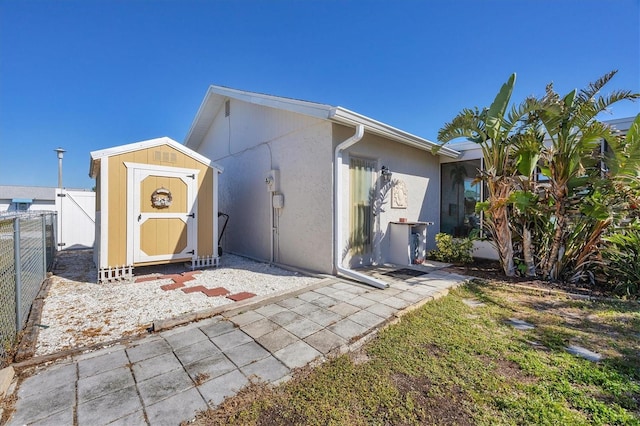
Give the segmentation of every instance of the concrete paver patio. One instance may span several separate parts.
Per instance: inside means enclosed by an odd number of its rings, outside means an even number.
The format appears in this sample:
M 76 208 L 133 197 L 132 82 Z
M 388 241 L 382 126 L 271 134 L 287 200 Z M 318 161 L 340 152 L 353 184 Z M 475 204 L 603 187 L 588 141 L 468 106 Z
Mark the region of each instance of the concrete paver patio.
M 220 315 L 146 337 L 127 345 L 118 345 L 58 362 L 23 380 L 17 390 L 16 410 L 8 425 L 50 425 L 67 424 L 90 425 L 175 425 L 194 417 L 197 412 L 217 405 L 254 379 L 276 384 L 289 378 L 293 369 L 352 349 L 403 310 L 439 296 L 465 281 L 466 277 L 435 270 L 424 275 L 404 280 L 383 277 L 391 286 L 382 290 L 335 278 L 329 278 L 313 289 L 303 290 L 259 304 L 228 311 Z

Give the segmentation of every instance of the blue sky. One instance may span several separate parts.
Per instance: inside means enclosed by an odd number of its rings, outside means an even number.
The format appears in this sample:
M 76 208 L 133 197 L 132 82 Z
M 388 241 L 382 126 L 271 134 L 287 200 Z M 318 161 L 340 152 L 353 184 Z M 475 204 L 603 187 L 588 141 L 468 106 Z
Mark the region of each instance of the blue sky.
M 209 84 L 213 84 L 341 106 L 434 141 L 439 128 L 463 108 L 488 105 L 512 71 L 518 74 L 513 100 L 543 94 L 546 83 L 553 81 L 559 94 L 582 88 L 613 68 L 620 71 L 607 88 L 640 91 L 640 0 L 594 0 L 343 1 L 206 1 L 202 0 L 126 1 L 73 0 L 58 1 L 0 1 L 0 184 L 57 186 L 57 162 L 54 150 L 58 145 L 67 150 L 63 163 L 64 187 L 91 188 L 95 182 L 88 177 L 89 152 L 166 135 L 182 143 Z M 608 119 L 627 117 L 640 113 L 640 102 L 615 105 Z

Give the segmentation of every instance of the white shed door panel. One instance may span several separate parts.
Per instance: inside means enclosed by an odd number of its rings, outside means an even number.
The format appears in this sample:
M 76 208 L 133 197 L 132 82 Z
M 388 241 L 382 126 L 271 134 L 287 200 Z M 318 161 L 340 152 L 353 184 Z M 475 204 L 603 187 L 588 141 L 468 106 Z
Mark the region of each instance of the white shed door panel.
M 196 195 L 198 170 L 142 165 L 128 165 L 128 190 L 132 207 L 128 223 L 128 228 L 132 238 L 130 247 L 133 255 L 133 263 L 189 259 L 196 255 L 197 239 Z

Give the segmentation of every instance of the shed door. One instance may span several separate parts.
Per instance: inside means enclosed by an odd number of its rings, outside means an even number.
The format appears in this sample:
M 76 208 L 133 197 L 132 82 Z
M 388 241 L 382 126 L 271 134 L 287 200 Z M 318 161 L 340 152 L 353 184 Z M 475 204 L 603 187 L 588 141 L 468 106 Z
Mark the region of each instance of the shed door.
M 131 211 L 130 228 L 133 232 L 133 263 L 191 259 L 197 246 L 197 219 L 196 214 L 197 206 L 196 194 L 198 170 L 148 166 L 143 168 L 133 168 L 133 177 L 130 181 L 134 207 Z

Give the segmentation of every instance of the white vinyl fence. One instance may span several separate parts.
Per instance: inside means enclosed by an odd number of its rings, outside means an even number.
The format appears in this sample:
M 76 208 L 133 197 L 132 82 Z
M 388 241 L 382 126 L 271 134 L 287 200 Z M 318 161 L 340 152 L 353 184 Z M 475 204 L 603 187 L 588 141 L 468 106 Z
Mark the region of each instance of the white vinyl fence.
M 93 248 L 95 237 L 95 201 L 96 193 L 92 191 L 78 191 L 62 189 L 56 189 L 56 210 L 58 214 L 57 222 L 58 230 L 58 250 Z

